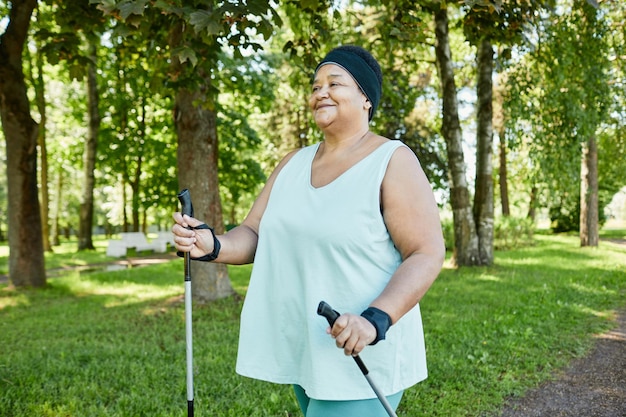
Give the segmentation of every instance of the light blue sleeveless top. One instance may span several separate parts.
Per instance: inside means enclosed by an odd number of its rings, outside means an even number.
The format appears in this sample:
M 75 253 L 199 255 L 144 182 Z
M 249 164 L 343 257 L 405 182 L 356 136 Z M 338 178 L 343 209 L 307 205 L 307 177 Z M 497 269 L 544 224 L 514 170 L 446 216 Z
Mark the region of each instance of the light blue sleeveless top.
M 241 375 L 277 383 L 297 384 L 303 387 L 309 397 L 322 400 L 345 400 L 375 398 L 374 393 L 352 358 L 346 356 L 326 332 L 328 322 L 317 314 L 317 306 L 323 299 L 340 313 L 348 312 L 359 314 L 380 294 L 401 262 L 401 257 L 390 238 L 380 211 L 380 189 L 390 158 L 397 148 L 404 145 L 399 141 L 388 141 L 328 185 L 316 188 L 311 185 L 311 165 L 320 144 L 303 148 L 294 155 L 277 176 L 259 228 L 259 239 L 251 278 L 241 316 L 239 347 L 236 370 Z M 364 349 L 360 355 L 377 385 L 386 396 L 407 388 L 427 377 L 425 350 L 419 304 L 391 327 L 385 340 Z

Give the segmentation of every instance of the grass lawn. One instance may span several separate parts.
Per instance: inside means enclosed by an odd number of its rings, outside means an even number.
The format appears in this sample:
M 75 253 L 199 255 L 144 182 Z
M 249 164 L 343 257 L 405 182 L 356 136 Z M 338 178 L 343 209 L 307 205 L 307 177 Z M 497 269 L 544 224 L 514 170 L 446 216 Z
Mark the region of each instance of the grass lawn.
M 428 353 L 429 379 L 406 392 L 397 414 L 401 416 L 496 416 L 506 396 L 520 395 L 590 349 L 595 335 L 613 327 L 616 310 L 626 308 L 626 246 L 603 241 L 599 248 L 580 248 L 577 236 L 537 235 L 535 246 L 497 253 L 494 267 L 445 269 L 421 303 Z M 185 349 L 182 260 L 114 272 L 72 272 L 50 280 L 45 290 L 13 290 L 0 283 L 0 417 L 186 416 Z M 193 305 L 196 416 L 301 416 L 290 387 L 259 382 L 238 376 L 234 373 L 240 309 L 251 267 L 230 267 L 231 280 L 239 295 L 203 306 Z M 80 264 L 87 261 L 81 255 L 60 251 L 46 259 L 47 265 Z M 92 253 L 89 262 L 107 258 L 100 253 Z M 611 237 L 624 238 L 624 230 L 612 233 Z

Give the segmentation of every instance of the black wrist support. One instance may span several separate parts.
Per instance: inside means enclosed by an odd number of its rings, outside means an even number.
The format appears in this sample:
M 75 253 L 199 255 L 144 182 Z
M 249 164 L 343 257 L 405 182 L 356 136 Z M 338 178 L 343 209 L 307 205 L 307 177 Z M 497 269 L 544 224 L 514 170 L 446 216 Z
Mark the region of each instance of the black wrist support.
M 212 252 L 208 254 L 201 257 L 195 258 L 190 258 L 191 260 L 209 262 L 214 260 L 218 257 L 221 247 L 221 245 L 214 232 L 214 229 L 205 224 L 200 225 L 195 227 L 190 227 L 194 230 L 206 229 L 210 230 L 213 237 L 214 244 L 214 248 Z M 183 256 L 182 252 L 177 252 L 177 256 Z
M 361 316 L 368 320 L 375 328 L 377 332 L 377 338 L 369 345 L 374 345 L 380 341 L 385 339 L 386 332 L 390 327 L 393 324 L 389 315 L 383 311 L 377 308 L 373 307 L 369 307 L 361 313 Z

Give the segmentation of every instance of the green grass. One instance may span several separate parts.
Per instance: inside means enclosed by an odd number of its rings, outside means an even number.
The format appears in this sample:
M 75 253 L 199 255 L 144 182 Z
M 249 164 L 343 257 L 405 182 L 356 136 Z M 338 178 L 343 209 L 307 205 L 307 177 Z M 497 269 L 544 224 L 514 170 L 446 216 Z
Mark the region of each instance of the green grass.
M 525 390 L 554 375 L 570 361 L 588 352 L 596 335 L 614 326 L 615 310 L 626 308 L 626 246 L 603 241 L 599 248 L 580 248 L 577 236 L 537 235 L 535 246 L 497 253 L 495 266 L 481 268 L 445 269 L 421 303 L 428 351 L 429 379 L 407 391 L 398 411 L 398 416 L 496 416 L 505 398 L 522 394 Z M 50 280 L 45 290 L 13 290 L 0 285 L 0 416 L 25 417 L 82 416 L 186 416 L 184 308 L 182 301 L 182 262 L 174 262 L 114 272 L 70 273 Z M 247 379 L 234 374 L 241 302 L 246 290 L 250 267 L 229 267 L 231 280 L 238 295 L 203 306 L 193 305 L 196 416 L 300 416 L 291 388 Z M 55 263 L 72 262 L 80 265 L 80 255 L 66 255 L 75 259 L 65 262 L 60 252 Z

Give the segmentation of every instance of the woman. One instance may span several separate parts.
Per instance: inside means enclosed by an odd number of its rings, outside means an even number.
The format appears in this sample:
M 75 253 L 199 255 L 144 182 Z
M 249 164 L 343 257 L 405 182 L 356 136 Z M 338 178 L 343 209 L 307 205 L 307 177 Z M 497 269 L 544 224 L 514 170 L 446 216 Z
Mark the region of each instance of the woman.
M 272 382 L 292 384 L 305 417 L 360 416 L 386 416 L 385 411 L 357 367 L 335 348 L 340 347 L 346 355 L 360 355 L 369 368 L 371 377 L 396 408 L 404 390 L 427 377 L 425 354 L 419 302 L 440 272 L 445 253 L 437 206 L 430 185 L 413 152 L 399 141 L 393 141 L 371 132 L 368 127 L 381 97 L 382 75 L 378 63 L 365 49 L 353 46 L 341 46 L 331 51 L 316 69 L 309 104 L 316 124 L 324 134 L 323 142 L 289 153 L 277 166 L 242 224 L 223 235 L 215 236 L 212 230 L 185 228 L 205 227 L 199 220 L 175 213 L 173 230 L 177 250 L 189 252 L 191 257 L 231 264 L 255 263 L 242 312 L 237 372 L 243 375 Z M 322 299 L 342 313 L 330 330 L 322 317 L 316 316 L 316 307 Z

